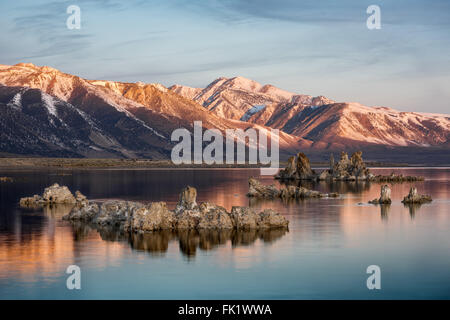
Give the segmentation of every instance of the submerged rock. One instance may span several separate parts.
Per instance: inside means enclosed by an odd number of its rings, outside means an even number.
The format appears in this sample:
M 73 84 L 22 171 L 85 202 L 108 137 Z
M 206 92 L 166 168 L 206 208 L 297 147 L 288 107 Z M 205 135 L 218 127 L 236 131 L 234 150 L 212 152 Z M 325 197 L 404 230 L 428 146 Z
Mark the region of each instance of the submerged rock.
M 325 197 L 337 197 L 340 195 L 336 193 L 323 194 L 318 191 L 310 190 L 304 187 L 288 186 L 279 190 L 273 185 L 269 185 L 269 186 L 261 184 L 259 181 L 253 178 L 249 178 L 249 191 L 247 195 L 249 197 L 263 199 L 272 199 L 276 198 L 291 199 L 316 198 Z
M 402 203 L 407 204 L 421 204 L 431 202 L 432 200 L 431 196 L 427 195 L 419 195 L 416 187 L 411 187 L 411 188 L 408 195 L 403 198 Z
M 374 204 L 391 204 L 391 202 L 392 202 L 390 197 L 391 195 L 391 190 L 389 186 L 387 185 L 383 185 L 381 188 L 380 194 L 380 198 L 369 201 L 369 203 Z
M 195 188 L 189 186 L 182 190 L 179 201 L 174 211 L 168 209 L 165 202 L 157 202 L 146 205 L 138 202 L 118 201 L 107 201 L 100 205 L 87 201 L 75 206 L 69 214 L 62 218 L 66 220 L 91 222 L 99 226 L 119 226 L 123 232 L 142 233 L 160 230 L 188 230 L 195 229 L 202 230 L 237 229 L 241 228 L 248 229 L 286 228 L 289 222 L 286 218 L 272 211 L 264 211 L 257 214 L 251 209 L 242 207 L 229 214 L 224 207 L 209 203 L 202 203 L 198 205 L 196 201 L 197 192 Z

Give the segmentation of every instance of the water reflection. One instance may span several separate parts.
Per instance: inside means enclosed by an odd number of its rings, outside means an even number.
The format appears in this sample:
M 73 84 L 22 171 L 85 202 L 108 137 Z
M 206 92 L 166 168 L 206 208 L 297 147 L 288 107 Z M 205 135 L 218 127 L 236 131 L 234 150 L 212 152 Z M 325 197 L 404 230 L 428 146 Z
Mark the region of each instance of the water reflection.
M 412 220 L 413 219 L 417 216 L 416 215 L 417 211 L 422 207 L 422 204 L 414 203 L 406 203 L 402 205 L 409 210 L 409 214 Z
M 387 221 L 388 219 L 388 215 L 391 205 L 392 204 L 381 204 L 380 207 L 380 211 L 381 219 Z
M 121 241 L 128 242 L 132 249 L 143 251 L 156 255 L 164 253 L 168 250 L 170 242 L 177 241 L 179 245 L 180 252 L 187 257 L 194 257 L 198 249 L 206 251 L 213 250 L 221 246 L 231 242 L 232 247 L 247 246 L 252 245 L 255 241 L 260 240 L 266 243 L 271 243 L 284 236 L 289 231 L 285 229 L 257 230 L 242 231 L 244 230 L 163 230 L 141 234 L 137 233 L 128 234 L 121 231 L 116 227 L 101 227 L 80 222 L 71 222 L 75 241 L 81 241 L 89 239 L 91 232 L 98 232 L 102 240 L 107 241 Z
M 297 181 L 280 181 L 280 184 L 286 186 L 291 185 L 299 187 L 303 187 L 314 190 L 331 193 L 334 192 L 341 194 L 351 193 L 356 194 L 360 194 L 370 189 L 372 183 L 368 181 L 316 181 L 301 180 Z
M 72 175 L 55 175 L 45 171 L 9 172 L 5 175 L 14 177 L 14 182 L 0 185 L 0 297 L 29 298 L 41 298 L 46 291 L 46 298 L 70 297 L 65 286 L 65 271 L 68 265 L 75 264 L 82 267 L 94 287 L 108 289 L 102 290 L 81 290 L 85 298 L 104 298 L 115 292 L 114 298 L 185 298 L 195 284 L 198 298 L 275 298 L 279 297 L 296 298 L 373 298 L 373 293 L 364 289 L 365 278 L 360 282 L 355 282 L 354 274 L 365 274 L 365 265 L 379 263 L 390 270 L 390 286 L 397 291 L 382 290 L 381 298 L 415 298 L 419 297 L 448 298 L 450 259 L 444 253 L 449 251 L 448 235 L 450 228 L 450 169 L 395 169 L 396 173 L 425 176 L 427 180 L 413 183 L 391 184 L 393 202 L 391 206 L 368 206 L 368 201 L 380 196 L 380 184 L 363 182 L 300 182 L 303 186 L 323 192 L 338 192 L 342 197 L 329 199 L 310 199 L 285 201 L 248 199 L 245 195 L 248 191 L 248 176 L 257 176 L 260 170 L 96 170 L 74 171 Z M 112 228 L 97 229 L 83 223 L 68 223 L 60 219 L 71 207 L 57 206 L 24 209 L 17 206 L 20 197 L 41 193 L 44 188 L 56 182 L 82 192 L 91 199 L 121 199 L 135 201 L 166 201 L 170 209 L 174 208 L 181 189 L 188 184 L 197 187 L 199 202 L 208 201 L 224 207 L 229 211 L 232 206 L 250 206 L 255 210 L 273 209 L 283 215 L 290 221 L 289 232 L 281 230 L 243 232 L 233 231 L 166 231 L 140 235 L 125 235 Z M 431 195 L 434 200 L 431 204 L 404 206 L 400 202 L 412 186 L 418 187 L 419 193 Z M 214 282 L 214 286 L 198 284 L 206 273 Z M 264 184 L 276 183 L 272 177 L 259 176 Z M 377 170 L 375 174 L 389 174 L 393 169 Z M 405 284 L 402 279 L 415 279 L 414 283 Z M 186 279 L 186 267 L 193 276 Z M 57 285 L 45 291 L 53 282 Z

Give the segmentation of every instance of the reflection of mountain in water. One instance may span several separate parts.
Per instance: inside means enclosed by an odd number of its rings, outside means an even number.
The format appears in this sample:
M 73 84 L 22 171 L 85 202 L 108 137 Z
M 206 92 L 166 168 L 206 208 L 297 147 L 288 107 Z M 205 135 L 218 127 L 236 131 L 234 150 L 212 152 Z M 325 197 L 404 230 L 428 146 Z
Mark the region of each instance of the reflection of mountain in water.
M 87 239 L 90 232 L 96 230 L 104 241 L 127 241 L 134 250 L 145 251 L 156 255 L 164 253 L 168 250 L 169 243 L 173 241 L 178 241 L 181 252 L 188 257 L 192 257 L 196 255 L 197 249 L 208 251 L 225 244 L 230 240 L 233 247 L 252 245 L 255 241 L 259 239 L 266 243 L 271 243 L 282 237 L 288 232 L 286 229 L 254 230 L 245 231 L 240 230 L 164 230 L 142 234 L 129 234 L 121 232 L 118 228 L 110 227 L 99 227 L 80 222 L 73 222 L 72 225 L 75 241 L 81 241 Z

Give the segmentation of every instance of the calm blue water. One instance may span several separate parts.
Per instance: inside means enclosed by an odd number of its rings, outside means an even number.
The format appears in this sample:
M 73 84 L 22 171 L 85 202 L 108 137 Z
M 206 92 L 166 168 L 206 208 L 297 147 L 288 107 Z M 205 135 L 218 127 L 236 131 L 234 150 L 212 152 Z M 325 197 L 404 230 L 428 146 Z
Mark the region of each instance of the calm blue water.
M 312 199 L 285 203 L 281 201 L 250 202 L 246 197 L 248 176 L 258 176 L 259 170 L 244 169 L 188 170 L 99 170 L 73 171 L 1 171 L 0 175 L 13 177 L 15 182 L 0 182 L 0 299 L 41 299 L 304 299 L 413 299 L 450 298 L 450 169 L 426 169 L 385 169 L 372 171 L 386 173 L 393 171 L 425 176 L 427 181 L 415 183 L 421 193 L 430 194 L 435 201 L 419 208 L 404 207 L 399 201 L 408 193 L 411 183 L 392 184 L 393 204 L 387 208 L 362 204 L 378 196 L 381 184 L 356 183 L 310 184 L 306 186 L 323 191 L 336 191 L 344 194 L 338 199 Z M 39 210 L 21 209 L 17 204 L 20 197 L 41 193 L 43 188 L 55 182 L 66 185 L 73 191 L 79 190 L 91 199 L 113 198 L 146 201 L 165 201 L 173 208 L 182 188 L 188 184 L 198 188 L 199 201 L 214 202 L 229 209 L 234 205 L 250 205 L 256 208 L 274 208 L 290 220 L 289 232 L 212 233 L 208 232 L 160 233 L 124 238 L 112 230 L 98 231 L 86 225 L 73 225 L 60 219 L 69 208 Z M 65 269 L 73 263 L 81 268 L 81 290 L 67 290 Z M 366 267 L 375 264 L 381 267 L 381 290 L 368 290 L 366 286 Z M 264 183 L 274 183 L 270 177 L 263 177 Z

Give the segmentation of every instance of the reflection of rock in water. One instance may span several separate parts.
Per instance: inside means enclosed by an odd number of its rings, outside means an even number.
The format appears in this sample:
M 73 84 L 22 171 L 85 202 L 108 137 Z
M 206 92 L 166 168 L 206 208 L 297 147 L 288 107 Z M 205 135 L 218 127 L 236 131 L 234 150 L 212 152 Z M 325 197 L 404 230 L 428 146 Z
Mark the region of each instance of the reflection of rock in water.
M 74 206 L 73 204 L 48 204 L 42 206 L 44 214 L 49 217 L 61 219 L 62 217 L 70 212 Z
M 117 226 L 107 225 L 99 227 L 98 225 L 95 225 L 95 228 L 100 235 L 101 239 L 105 241 L 124 241 L 128 239 L 127 235 L 123 233 L 123 231 L 119 228 Z
M 418 210 L 421 208 L 422 204 L 416 203 L 404 203 L 404 207 L 407 208 L 408 208 L 411 219 L 414 219 Z
M 370 189 L 371 182 L 366 180 L 358 181 L 318 181 L 302 180 L 294 181 L 296 180 L 290 181 L 280 181 L 281 184 L 285 185 L 289 185 L 311 189 L 318 190 L 322 192 L 337 193 L 341 194 L 352 193 L 359 194 Z
M 84 240 L 88 238 L 89 234 L 94 228 L 88 224 L 77 221 L 75 221 L 71 223 L 73 232 L 74 240 L 76 241 L 80 241 Z
M 382 220 L 386 220 L 388 219 L 388 215 L 390 208 L 391 205 L 389 204 L 381 204 L 380 207 L 381 218 Z
M 136 234 L 124 235 L 124 237 L 127 237 L 130 245 L 133 249 L 157 254 L 166 252 L 168 248 L 169 242 L 175 239 L 175 233 L 170 230 L 162 230 L 154 233 Z
M 285 204 L 298 203 L 305 200 L 301 199 L 297 199 L 289 198 L 270 200 L 266 199 L 254 198 L 248 198 L 249 207 L 252 208 L 258 209 L 262 208 L 264 204 L 266 204 L 270 205 L 274 203 L 274 201 L 279 201 L 277 202 Z M 311 201 L 315 199 L 307 199 Z
M 285 228 L 277 229 L 267 229 L 243 231 L 234 229 L 218 230 L 163 230 L 146 233 L 124 233 L 118 226 L 100 226 L 78 221 L 71 222 L 75 241 L 82 241 L 88 238 L 89 233 L 94 230 L 98 232 L 102 239 L 106 241 L 127 241 L 133 249 L 148 252 L 156 255 L 167 252 L 170 241 L 178 241 L 180 250 L 185 255 L 189 257 L 194 257 L 198 249 L 207 251 L 212 250 L 230 241 L 233 247 L 252 245 L 258 239 L 270 243 L 282 237 L 289 231 Z

